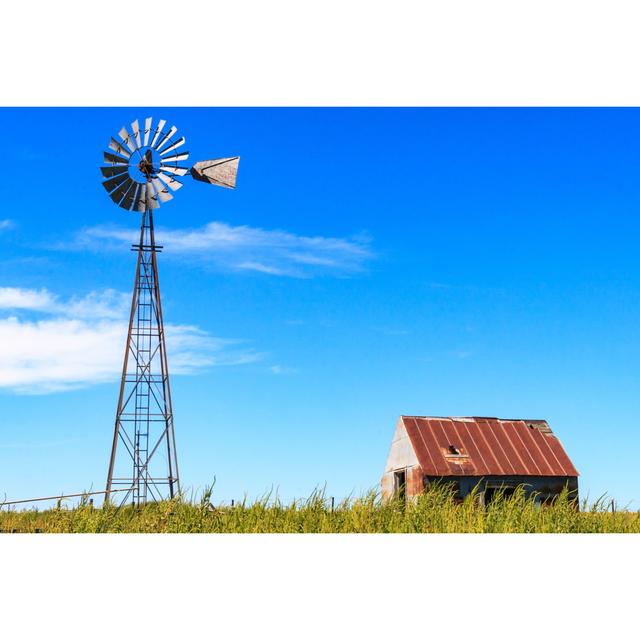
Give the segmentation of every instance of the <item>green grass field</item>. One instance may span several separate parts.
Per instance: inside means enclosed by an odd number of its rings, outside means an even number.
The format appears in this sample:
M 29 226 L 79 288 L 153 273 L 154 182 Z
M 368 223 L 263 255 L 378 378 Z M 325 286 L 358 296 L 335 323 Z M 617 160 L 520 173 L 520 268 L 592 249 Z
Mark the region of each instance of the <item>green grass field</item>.
M 285 504 L 269 496 L 257 501 L 233 506 L 211 507 L 211 490 L 206 490 L 200 500 L 178 499 L 135 508 L 130 505 L 119 509 L 111 505 L 98 509 L 84 503 L 73 509 L 60 505 L 49 510 L 0 511 L 0 530 L 5 532 L 80 533 L 640 533 L 640 512 L 613 510 L 611 501 L 602 498 L 589 506 L 584 501 L 578 509 L 565 493 L 552 504 L 539 506 L 520 489 L 511 497 L 500 496 L 487 507 L 481 505 L 477 495 L 468 496 L 462 503 L 456 503 L 448 487 L 435 487 L 428 490 L 414 503 L 404 505 L 397 502 L 382 504 L 379 495 L 373 492 L 360 498 L 347 500 L 332 509 L 329 501 L 320 490 L 306 500 Z

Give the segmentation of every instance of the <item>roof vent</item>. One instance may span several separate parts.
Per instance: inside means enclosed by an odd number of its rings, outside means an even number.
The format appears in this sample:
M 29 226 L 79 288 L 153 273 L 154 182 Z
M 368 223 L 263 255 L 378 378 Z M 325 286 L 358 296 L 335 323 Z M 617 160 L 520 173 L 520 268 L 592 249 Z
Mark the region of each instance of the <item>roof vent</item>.
M 532 429 L 536 429 L 542 433 L 549 434 L 553 433 L 551 429 L 548 424 L 544 421 L 537 421 L 535 422 L 528 422 L 527 425 Z

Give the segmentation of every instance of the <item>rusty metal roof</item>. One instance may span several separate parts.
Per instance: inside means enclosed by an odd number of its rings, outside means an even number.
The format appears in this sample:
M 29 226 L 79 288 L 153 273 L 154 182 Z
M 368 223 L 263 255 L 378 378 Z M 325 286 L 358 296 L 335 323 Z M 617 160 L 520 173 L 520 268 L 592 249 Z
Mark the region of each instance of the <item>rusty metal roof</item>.
M 479 417 L 425 417 L 401 416 L 408 435 L 424 474 L 435 476 L 494 476 L 498 475 L 539 476 L 579 476 L 559 441 L 545 420 L 509 420 Z

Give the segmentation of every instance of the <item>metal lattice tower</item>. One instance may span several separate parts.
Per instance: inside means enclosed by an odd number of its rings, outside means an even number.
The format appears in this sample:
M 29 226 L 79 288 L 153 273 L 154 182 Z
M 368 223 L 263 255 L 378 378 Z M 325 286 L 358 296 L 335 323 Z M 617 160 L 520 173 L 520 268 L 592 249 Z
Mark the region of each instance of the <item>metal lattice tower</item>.
M 158 276 L 157 255 L 163 248 L 155 243 L 153 211 L 173 197 L 169 191 L 176 191 L 184 185 L 174 177 L 189 174 L 197 180 L 230 188 L 235 186 L 239 157 L 234 157 L 198 162 L 189 169 L 178 164 L 190 155 L 185 151 L 176 152 L 185 142 L 184 137 L 174 140 L 175 127 L 164 130 L 167 121 L 161 120 L 152 130 L 152 118 L 146 118 L 144 130 L 140 130 L 138 121 L 133 121 L 131 134 L 124 127 L 118 134 L 122 143 L 112 138 L 104 158 L 108 166 L 100 168 L 105 179 L 103 185 L 114 202 L 124 209 L 142 213 L 139 242 L 132 247 L 138 252 L 131 310 L 106 488 L 105 500 L 109 500 L 113 489 L 125 489 L 121 505 L 130 500 L 137 505 L 175 497 L 180 490 L 165 334 Z
M 131 497 L 135 504 L 145 504 L 149 499 L 160 500 L 167 496 L 172 498 L 180 489 L 166 348 L 156 257 L 161 248 L 155 243 L 152 209 L 143 212 L 139 243 L 134 246 L 138 254 L 128 334 L 116 418 L 116 423 L 106 491 L 116 488 L 132 488 L 125 495 L 124 502 Z M 118 438 L 130 457 L 131 475 L 114 476 Z M 153 464 L 157 453 L 161 463 L 165 453 L 166 468 L 161 471 L 158 464 Z

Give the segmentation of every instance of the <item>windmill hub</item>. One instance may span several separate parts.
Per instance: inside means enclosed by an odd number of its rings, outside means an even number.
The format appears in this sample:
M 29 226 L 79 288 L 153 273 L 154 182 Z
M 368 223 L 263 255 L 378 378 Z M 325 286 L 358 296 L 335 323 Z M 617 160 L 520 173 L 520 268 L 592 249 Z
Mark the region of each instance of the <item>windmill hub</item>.
M 148 148 L 142 152 L 141 151 L 142 158 L 137 166 L 137 170 L 143 179 L 139 179 L 139 176 L 135 175 L 135 171 L 131 171 L 132 167 L 130 166 L 131 177 L 138 182 L 145 182 L 150 179 L 156 177 L 160 169 L 160 161 L 158 152 L 150 148 Z

